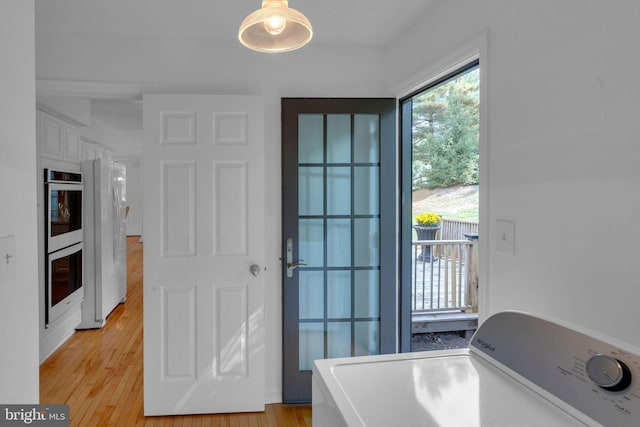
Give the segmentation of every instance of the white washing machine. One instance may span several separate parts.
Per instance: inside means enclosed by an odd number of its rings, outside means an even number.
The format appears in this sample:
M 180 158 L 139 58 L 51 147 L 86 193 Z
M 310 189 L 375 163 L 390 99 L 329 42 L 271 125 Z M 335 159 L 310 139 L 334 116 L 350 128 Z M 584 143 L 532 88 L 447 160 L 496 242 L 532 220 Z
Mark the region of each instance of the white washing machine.
M 640 352 L 636 349 L 622 348 L 556 323 L 520 312 L 502 312 L 487 319 L 475 333 L 468 349 L 320 360 L 315 361 L 313 369 L 313 427 L 365 426 L 370 427 L 406 426 L 475 427 L 532 427 L 581 426 L 640 427 Z

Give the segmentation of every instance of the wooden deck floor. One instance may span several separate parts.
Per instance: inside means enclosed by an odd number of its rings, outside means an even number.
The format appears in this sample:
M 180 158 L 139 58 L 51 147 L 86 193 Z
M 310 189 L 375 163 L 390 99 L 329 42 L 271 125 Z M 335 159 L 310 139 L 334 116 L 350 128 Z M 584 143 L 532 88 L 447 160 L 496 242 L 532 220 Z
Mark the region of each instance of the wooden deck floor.
M 108 318 L 106 326 L 102 329 L 78 331 L 40 366 L 40 403 L 69 404 L 71 426 L 182 426 L 303 427 L 311 426 L 311 407 L 307 405 L 296 406 L 277 404 L 267 405 L 265 413 L 226 414 L 160 417 L 143 417 L 142 275 L 142 245 L 137 237 L 129 237 L 127 241 L 128 289 L 126 303 L 119 305 Z
M 466 304 L 465 296 L 466 286 L 466 269 L 461 267 L 459 261 L 452 264 L 440 258 L 435 258 L 434 262 L 423 262 L 414 258 L 412 269 L 412 284 L 411 305 L 414 310 L 439 310 L 456 309 Z M 455 279 L 452 273 L 452 267 L 456 274 Z

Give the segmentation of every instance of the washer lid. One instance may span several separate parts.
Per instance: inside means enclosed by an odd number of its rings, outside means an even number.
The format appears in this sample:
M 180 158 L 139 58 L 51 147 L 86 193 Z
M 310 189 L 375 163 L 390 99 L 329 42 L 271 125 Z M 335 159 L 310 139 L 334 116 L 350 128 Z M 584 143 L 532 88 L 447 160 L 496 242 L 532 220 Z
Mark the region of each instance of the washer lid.
M 380 427 L 394 425 L 418 425 L 430 427 L 482 427 L 509 426 L 538 427 L 542 425 L 550 427 L 584 426 L 585 424 L 514 380 L 482 359 L 466 353 L 431 352 L 441 354 L 431 357 L 425 353 L 413 353 L 413 358 L 396 359 L 369 363 L 350 363 L 346 360 L 331 369 L 334 378 L 342 392 L 340 397 L 332 394 L 349 426 Z

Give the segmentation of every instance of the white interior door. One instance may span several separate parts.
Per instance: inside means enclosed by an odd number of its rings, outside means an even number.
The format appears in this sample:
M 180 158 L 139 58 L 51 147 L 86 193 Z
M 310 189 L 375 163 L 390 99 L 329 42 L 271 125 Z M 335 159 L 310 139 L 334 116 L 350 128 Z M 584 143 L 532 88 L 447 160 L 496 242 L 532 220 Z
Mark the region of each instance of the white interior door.
M 256 411 L 264 411 L 264 295 L 262 273 L 251 274 L 251 265 L 263 266 L 264 257 L 264 192 L 263 103 L 260 97 L 193 95 L 144 95 L 144 159 L 143 163 L 144 237 L 144 399 L 145 415 Z

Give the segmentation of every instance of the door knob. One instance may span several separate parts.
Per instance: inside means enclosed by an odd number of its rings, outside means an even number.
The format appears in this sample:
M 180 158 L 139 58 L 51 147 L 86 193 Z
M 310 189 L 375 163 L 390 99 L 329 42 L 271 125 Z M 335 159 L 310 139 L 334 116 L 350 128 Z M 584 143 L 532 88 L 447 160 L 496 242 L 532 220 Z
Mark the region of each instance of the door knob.
M 259 265 L 255 264 L 253 264 L 252 266 L 251 264 L 250 270 L 249 270 L 252 275 L 256 277 L 259 275 L 261 269 Z

